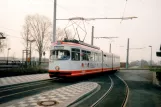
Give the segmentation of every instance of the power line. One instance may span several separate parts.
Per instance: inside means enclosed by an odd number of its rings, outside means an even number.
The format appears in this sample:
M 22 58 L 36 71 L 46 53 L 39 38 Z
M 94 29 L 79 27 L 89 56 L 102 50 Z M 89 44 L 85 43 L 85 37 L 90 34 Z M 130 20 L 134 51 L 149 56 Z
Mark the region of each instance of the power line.
M 90 18 L 76 17 L 64 19 L 55 19 L 58 20 L 100 20 L 113 19 L 120 19 L 125 20 L 137 18 L 138 17 L 133 16 L 135 17 L 116 17 L 118 18 L 112 17 L 108 17 L 100 18 L 102 17 L 94 18 Z
M 67 11 L 68 10 L 58 4 L 57 5 L 57 6 L 63 9 L 69 13 L 70 13 L 77 17 L 77 15 L 75 13 Z
M 118 38 L 119 37 L 92 37 L 97 39 L 101 38 L 106 39 Z
M 22 37 L 9 35 L 4 33 L 5 36 L 8 37 L 6 36 L 13 37 L 23 39 Z M 0 27 L 1 28 L 14 31 L 15 32 L 19 32 L 15 30 L 10 28 Z
M 68 11 L 68 9 L 64 7 L 57 3 L 56 4 L 57 6 L 66 11 L 69 13 L 70 13 L 77 17 L 78 16 L 74 13 L 70 11 Z M 50 0 L 50 2 L 54 2 L 51 0 Z
M 9 37 L 11 37 L 23 39 L 22 37 L 9 35 L 7 34 L 5 34 L 6 38 Z
M 127 4 L 127 0 L 126 0 L 123 12 L 122 17 L 124 17 L 125 12 Z M 122 19 L 120 23 L 123 21 Z
M 7 35 L 6 38 L 7 36 L 16 38 L 23 39 L 22 37 L 15 36 Z
M 13 31 L 15 32 L 19 32 L 20 31 L 16 30 L 13 29 L 0 26 L 0 28 Z
M 127 4 L 127 0 L 126 0 L 125 5 L 122 16 L 123 18 L 124 16 Z

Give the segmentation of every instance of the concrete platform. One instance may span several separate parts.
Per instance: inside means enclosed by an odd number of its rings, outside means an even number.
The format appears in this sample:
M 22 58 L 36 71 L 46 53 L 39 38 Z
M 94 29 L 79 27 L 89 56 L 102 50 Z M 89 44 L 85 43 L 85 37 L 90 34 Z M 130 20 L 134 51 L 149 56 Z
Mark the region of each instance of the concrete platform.
M 45 92 L 36 95 L 30 96 L 32 97 L 27 97 L 20 100 L 17 100 L 13 101 L 0 105 L 2 107 L 42 107 L 46 106 L 57 107 L 64 107 L 68 106 L 72 103 L 76 101 L 93 92 L 97 89 L 99 85 L 97 83 L 93 82 L 82 82 L 80 83 L 76 83 L 78 84 L 71 85 L 57 89 Z
M 47 73 L 43 74 L 36 74 L 28 75 L 18 76 L 8 77 L 0 78 L 0 86 L 4 86 L 16 84 L 24 83 L 36 81 L 48 79 L 50 79 L 49 74 Z

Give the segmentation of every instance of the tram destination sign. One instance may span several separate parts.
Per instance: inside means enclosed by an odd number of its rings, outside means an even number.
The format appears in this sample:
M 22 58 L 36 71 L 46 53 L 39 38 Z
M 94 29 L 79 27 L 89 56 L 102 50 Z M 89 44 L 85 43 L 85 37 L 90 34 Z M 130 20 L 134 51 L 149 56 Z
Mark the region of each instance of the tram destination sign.
M 58 50 L 59 48 L 60 50 L 64 49 L 64 46 L 54 46 L 54 49 Z

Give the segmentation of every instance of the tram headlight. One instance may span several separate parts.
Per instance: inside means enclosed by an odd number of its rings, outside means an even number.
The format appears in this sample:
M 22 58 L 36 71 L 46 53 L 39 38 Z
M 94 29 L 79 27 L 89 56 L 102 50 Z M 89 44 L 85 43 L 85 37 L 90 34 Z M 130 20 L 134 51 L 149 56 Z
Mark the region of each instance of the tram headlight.
M 55 69 L 57 71 L 59 71 L 60 67 L 58 66 L 56 66 Z

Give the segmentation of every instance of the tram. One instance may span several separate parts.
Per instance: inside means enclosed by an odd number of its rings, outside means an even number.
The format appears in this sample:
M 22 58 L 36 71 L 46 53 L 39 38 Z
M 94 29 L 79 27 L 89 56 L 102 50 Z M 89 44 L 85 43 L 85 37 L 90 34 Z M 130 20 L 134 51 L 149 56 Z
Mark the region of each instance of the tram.
M 112 53 L 107 53 L 103 51 L 98 47 L 87 44 L 83 42 L 77 41 L 58 41 L 54 43 L 52 43 L 50 52 L 49 71 L 48 70 L 50 78 L 57 77 L 67 77 L 80 76 L 90 74 L 105 72 L 111 71 L 115 71 L 120 69 L 120 57 Z

